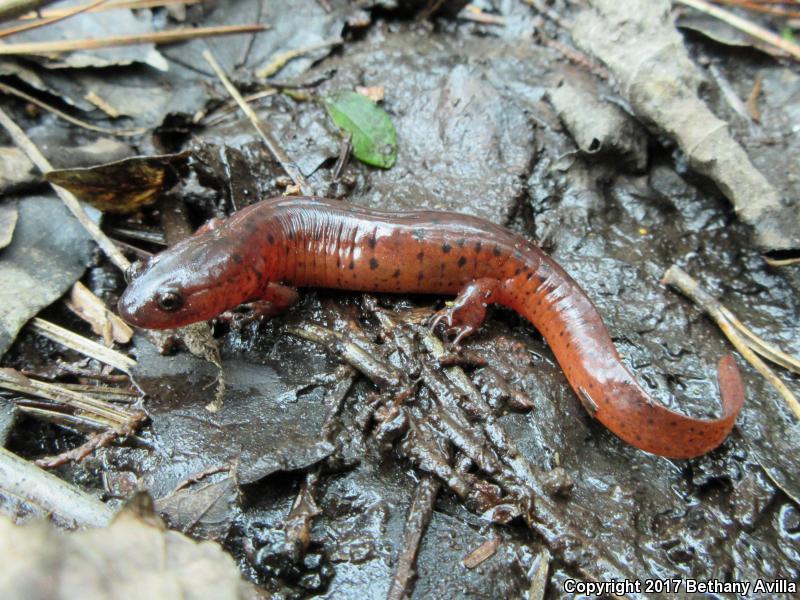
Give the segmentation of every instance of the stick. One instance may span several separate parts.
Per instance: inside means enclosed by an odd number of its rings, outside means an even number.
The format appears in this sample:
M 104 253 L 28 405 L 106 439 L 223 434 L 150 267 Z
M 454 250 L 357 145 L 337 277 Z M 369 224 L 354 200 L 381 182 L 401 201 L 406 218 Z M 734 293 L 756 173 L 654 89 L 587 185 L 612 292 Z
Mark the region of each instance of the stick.
M 136 361 L 126 355 L 104 346 L 48 321 L 35 316 L 31 323 L 32 327 L 38 333 L 58 343 L 120 370 L 129 374 L 132 368 L 136 366 Z
M 130 262 L 117 248 L 113 243 L 88 216 L 75 196 L 66 190 L 51 184 L 53 188 L 67 207 L 116 266 L 124 272 L 130 266 Z M 53 170 L 49 162 L 22 130 L 4 111 L 0 108 L 0 123 L 8 133 L 16 145 L 25 152 L 28 157 L 42 173 Z
M 420 481 L 416 489 L 408 515 L 405 527 L 402 550 L 398 558 L 393 578 L 387 596 L 387 600 L 402 600 L 410 595 L 412 582 L 416 574 L 416 564 L 421 542 L 431 520 L 437 496 L 441 488 L 440 482 L 430 475 L 425 475 Z
M 107 506 L 69 484 L 35 466 L 4 448 L 0 448 L 0 489 L 24 499 L 42 508 L 43 512 L 83 527 L 103 527 L 111 521 L 113 513 Z
M 95 2 L 70 9 L 57 16 L 39 20 L 38 21 L 25 23 L 5 29 L 0 32 L 0 38 L 33 29 L 49 25 L 76 15 L 96 7 L 106 2 L 108 0 L 96 0 Z
M 759 351 L 759 346 L 764 345 L 771 349 L 770 345 L 748 331 L 748 338 L 755 338 L 761 343 L 755 347 L 738 330 L 738 326 L 745 327 L 736 320 L 737 325 L 730 321 L 726 315 L 731 313 L 721 303 L 702 288 L 698 283 L 679 267 L 673 265 L 666 272 L 662 279 L 662 283 L 671 285 L 688 297 L 713 319 L 737 350 L 766 380 L 776 388 L 796 417 L 800 420 L 800 404 L 788 388 L 755 353 Z M 778 349 L 772 349 L 777 351 L 780 355 L 784 355 Z
M 32 11 L 36 11 L 43 6 L 55 2 L 55 0 L 2 0 L 0 3 L 0 22 L 13 19 L 16 17 Z
M 48 54 L 67 52 L 81 50 L 90 50 L 109 47 L 142 44 L 146 43 L 167 44 L 203 37 L 261 32 L 267 29 L 268 25 L 258 24 L 192 28 L 178 28 L 173 30 L 130 35 L 114 36 L 103 38 L 90 38 L 74 40 L 58 40 L 42 42 L 32 42 L 0 45 L 0 55 L 15 55 Z
M 137 136 L 145 133 L 146 129 L 142 128 L 116 129 L 101 127 L 76 118 L 42 101 L 37 98 L 7 84 L 0 82 L 0 91 L 9 94 L 14 95 L 34 104 L 64 120 L 77 126 L 91 131 L 123 137 Z
M 311 187 L 295 163 L 291 161 L 281 148 L 265 123 L 259 119 L 254 111 L 231 82 L 213 56 L 209 51 L 205 50 L 202 55 L 212 68 L 229 93 L 235 100 L 260 135 L 267 148 L 300 190 L 303 195 L 313 195 Z
M 177 4 L 192 5 L 204 0 L 112 0 L 99 7 L 89 8 L 87 12 L 98 12 L 111 10 L 128 9 L 138 9 L 153 8 Z M 63 15 L 71 10 L 67 8 L 54 8 L 35 12 L 31 12 L 23 15 L 18 19 L 26 20 L 42 18 L 47 19 L 54 17 Z
M 704 0 L 675 0 L 679 3 L 690 7 L 721 20 L 734 27 L 750 35 L 774 46 L 786 52 L 794 58 L 800 60 L 800 46 L 790 41 L 783 38 L 771 31 L 726 10 L 720 8 L 709 3 Z

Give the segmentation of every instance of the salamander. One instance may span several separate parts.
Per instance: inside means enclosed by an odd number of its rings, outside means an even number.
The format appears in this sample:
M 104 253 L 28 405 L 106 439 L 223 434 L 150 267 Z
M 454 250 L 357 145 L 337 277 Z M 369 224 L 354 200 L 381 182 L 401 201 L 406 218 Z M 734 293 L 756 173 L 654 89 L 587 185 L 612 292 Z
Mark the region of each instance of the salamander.
M 212 222 L 193 235 L 136 267 L 129 285 L 118 302 L 119 315 L 137 327 L 157 329 L 174 328 L 209 319 L 249 301 L 269 302 L 275 311 L 286 309 L 299 299 L 294 287 L 317 287 L 361 291 L 458 295 L 452 305 L 437 313 L 436 322 L 444 322 L 458 340 L 480 328 L 490 303 L 511 308 L 532 323 L 544 337 L 586 411 L 625 442 L 650 453 L 677 459 L 695 457 L 716 448 L 729 434 L 744 402 L 744 389 L 738 369 L 730 354 L 719 361 L 718 374 L 722 404 L 722 417 L 710 419 L 692 418 L 652 400 L 623 363 L 595 306 L 574 280 L 540 248 L 504 228 L 477 217 L 445 212 L 393 212 L 363 208 L 315 196 L 268 199 L 248 206 L 225 220 Z

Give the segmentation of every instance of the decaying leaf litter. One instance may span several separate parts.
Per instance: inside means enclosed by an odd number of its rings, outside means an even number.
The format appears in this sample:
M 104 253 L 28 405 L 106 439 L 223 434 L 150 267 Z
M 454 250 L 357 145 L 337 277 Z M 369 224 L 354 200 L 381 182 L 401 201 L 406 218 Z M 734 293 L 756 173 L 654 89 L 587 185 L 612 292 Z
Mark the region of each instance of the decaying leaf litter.
M 543 244 L 594 299 L 628 362 L 659 400 L 699 416 L 716 411 L 712 361 L 729 348 L 715 326 L 685 299 L 659 282 L 667 268 L 677 263 L 761 337 L 797 356 L 797 267 L 770 267 L 760 252 L 796 250 L 797 181 L 791 162 L 800 86 L 796 63 L 673 33 L 668 3 L 653 2 L 620 18 L 612 4 L 475 3 L 452 19 L 453 2 L 425 20 L 426 6 L 391 8 L 308 1 L 287 10 L 279 3 L 218 3 L 124 13 L 147 29 L 262 23 L 264 32 L 115 54 L 81 50 L 50 61 L 6 55 L 0 63 L 5 83 L 79 119 L 111 130 L 145 128 L 146 136 L 113 136 L 69 124 L 40 106 L 6 94 L 3 106 L 55 167 L 89 167 L 130 157 L 188 153 L 188 172 L 168 158 L 156 161 L 154 183 L 122 190 L 155 203 L 128 217 L 103 216 L 102 227 L 132 259 L 190 232 L 185 228 L 297 187 L 245 117 L 230 110 L 231 100 L 202 53 L 207 50 L 252 105 L 277 145 L 313 191 L 383 208 L 441 208 L 485 216 Z M 736 431 L 721 449 L 696 461 L 672 462 L 627 447 L 586 417 L 540 336 L 515 316 L 497 310 L 482 331 L 454 355 L 419 325 L 433 308 L 429 298 L 369 297 L 309 290 L 300 306 L 269 321 L 214 326 L 224 371 L 225 403 L 215 414 L 206 410 L 218 387 L 219 368 L 179 348 L 167 359 L 157 352 L 177 342 L 136 332 L 131 347 L 115 347 L 137 359 L 130 372 L 146 399 L 108 391 L 131 383 L 121 372 L 19 327 L 36 315 L 103 343 L 104 338 L 57 300 L 79 279 L 111 307 L 124 284 L 119 270 L 93 251 L 89 238 L 29 165 L 10 169 L 4 159 L 2 183 L 12 240 L 1 254 L 5 377 L 19 388 L 27 378 L 74 386 L 129 416 L 147 411 L 148 424 L 87 448 L 88 458 L 58 468 L 57 474 L 113 507 L 145 487 L 171 527 L 195 537 L 218 540 L 235 556 L 244 575 L 276 595 L 347 597 L 512 596 L 545 588 L 548 597 L 560 597 L 564 579 L 709 577 L 722 572 L 734 579 L 797 577 L 797 421 L 767 381 L 745 367 L 748 400 Z M 2 430 L 6 447 L 30 459 L 58 455 L 102 434 L 109 421 L 9 390 Z M 365 166 L 323 101 L 361 87 L 383 89 L 383 109 L 397 134 L 396 160 L 388 170 Z M 759 203 L 741 207 L 747 169 L 749 159 L 761 173 Z M 13 504 L 18 515 L 58 511 L 34 494 Z M 684 124 L 678 98 L 709 118 L 701 125 Z M 758 79 L 757 124 L 732 99 L 748 100 Z M 712 153 L 728 147 L 739 169 L 733 174 Z M 86 12 L 82 29 L 95 38 L 101 12 Z M 91 182 L 109 182 L 100 195 L 115 187 L 113 165 Z M 1 154 L 26 165 L 10 139 Z M 155 163 L 150 159 L 124 163 L 122 173 Z M 796 375 L 776 372 L 796 396 Z M 676 97 L 662 92 L 669 82 L 682 82 Z M 604 44 L 613 34 L 625 44 Z

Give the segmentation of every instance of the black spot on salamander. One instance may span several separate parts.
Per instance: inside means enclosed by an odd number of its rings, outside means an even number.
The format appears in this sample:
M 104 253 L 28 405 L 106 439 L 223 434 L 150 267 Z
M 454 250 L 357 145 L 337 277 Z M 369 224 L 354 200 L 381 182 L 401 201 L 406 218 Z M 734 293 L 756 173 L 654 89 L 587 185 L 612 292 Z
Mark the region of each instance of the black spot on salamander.
M 482 242 L 479 241 L 475 243 L 474 247 L 476 252 L 480 252 L 480 251 L 482 247 Z
M 287 235 L 287 239 L 290 240 L 294 240 L 294 236 L 293 232 L 289 232 Z
M 341 261 L 339 256 L 337 256 L 336 261 L 336 268 L 339 269 L 341 268 Z
M 521 273 L 523 269 L 521 268 L 517 268 L 514 273 L 514 276 L 518 276 Z
M 456 243 L 460 248 L 463 248 L 465 244 L 465 238 L 461 238 L 457 240 Z
M 460 268 L 464 266 L 465 265 L 467 261 L 466 257 L 465 257 L 462 255 L 459 259 L 457 264 Z
M 400 269 L 396 269 L 392 275 L 393 278 L 399 278 L 401 272 Z
M 493 255 L 496 257 L 498 257 L 502 255 L 502 250 L 498 247 L 500 246 L 495 246 L 493 250 Z
M 232 260 L 238 264 L 240 264 L 243 262 L 243 258 L 240 253 L 235 253 L 231 255 Z
M 452 247 L 449 243 L 446 242 L 442 244 L 441 248 L 444 253 L 448 253 L 450 252 Z
M 422 261 L 424 257 L 424 251 L 419 251 L 416 256 L 417 260 Z
M 417 275 L 417 277 L 418 281 L 422 281 L 424 278 L 424 273 L 421 271 L 419 271 Z
M 368 240 L 368 246 L 373 250 L 376 246 L 377 241 L 376 238 L 376 231 L 373 231 L 372 235 L 371 236 Z
M 372 257 L 369 262 L 370 269 L 373 270 L 377 269 L 379 265 L 379 261 L 373 257 Z
M 274 237 L 270 232 L 267 236 L 268 243 L 272 246 L 275 242 L 275 238 Z
M 533 273 L 532 271 L 528 271 L 526 278 L 528 281 L 533 277 Z
M 355 268 L 355 264 L 353 260 L 351 260 L 348 266 L 349 269 L 352 270 Z

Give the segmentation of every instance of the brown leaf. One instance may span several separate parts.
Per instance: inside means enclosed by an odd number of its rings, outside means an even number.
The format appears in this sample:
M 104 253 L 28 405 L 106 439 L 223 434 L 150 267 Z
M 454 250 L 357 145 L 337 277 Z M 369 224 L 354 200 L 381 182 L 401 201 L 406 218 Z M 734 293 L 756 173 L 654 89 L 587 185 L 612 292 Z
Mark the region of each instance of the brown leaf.
M 105 212 L 130 214 L 154 202 L 160 193 L 170 188 L 177 182 L 185 168 L 190 155 L 189 151 L 177 154 L 163 155 L 145 157 L 141 156 L 133 157 L 110 163 L 84 168 L 55 170 L 45 173 L 45 179 L 68 190 L 80 199 Z

